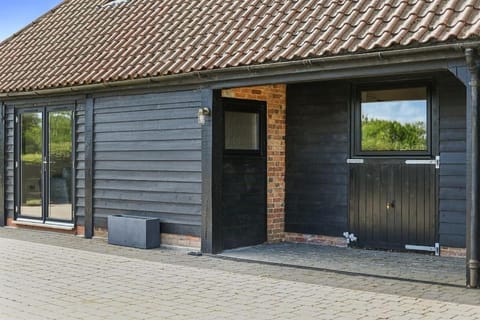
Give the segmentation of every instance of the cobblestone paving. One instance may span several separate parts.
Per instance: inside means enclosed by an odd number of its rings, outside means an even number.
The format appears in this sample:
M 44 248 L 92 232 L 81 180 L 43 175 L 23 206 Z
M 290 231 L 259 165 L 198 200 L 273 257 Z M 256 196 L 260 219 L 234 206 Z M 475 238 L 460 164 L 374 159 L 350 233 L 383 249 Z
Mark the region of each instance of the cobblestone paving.
M 251 260 L 286 264 L 341 271 L 385 277 L 389 277 L 440 283 L 444 284 L 465 285 L 465 258 L 451 257 L 438 257 L 431 255 L 416 253 L 394 252 L 368 250 L 288 243 L 280 243 L 278 244 L 269 244 L 231 250 L 224 252 L 222 256 Z
M 0 228 L 0 248 L 2 255 L 0 262 L 0 319 L 480 319 L 480 291 L 455 287 L 341 274 L 328 272 L 245 262 L 230 261 L 209 256 L 196 257 L 187 255 L 187 251 L 170 249 L 140 250 L 108 245 L 104 239 L 85 240 L 77 237 L 38 232 Z

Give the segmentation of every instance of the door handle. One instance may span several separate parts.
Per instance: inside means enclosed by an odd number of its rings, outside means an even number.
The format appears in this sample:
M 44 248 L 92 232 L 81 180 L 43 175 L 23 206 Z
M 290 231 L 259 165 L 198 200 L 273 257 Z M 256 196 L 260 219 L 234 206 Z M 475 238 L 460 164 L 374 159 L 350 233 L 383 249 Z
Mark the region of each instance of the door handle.
M 388 209 L 394 208 L 395 206 L 395 201 L 391 200 L 393 201 L 387 202 L 386 207 Z
M 54 164 L 57 162 L 53 161 L 47 161 L 45 158 L 43 162 L 41 162 L 45 165 L 50 164 Z
M 365 163 L 364 159 L 361 159 L 356 158 L 352 159 L 348 159 L 346 160 L 347 164 L 363 164 Z

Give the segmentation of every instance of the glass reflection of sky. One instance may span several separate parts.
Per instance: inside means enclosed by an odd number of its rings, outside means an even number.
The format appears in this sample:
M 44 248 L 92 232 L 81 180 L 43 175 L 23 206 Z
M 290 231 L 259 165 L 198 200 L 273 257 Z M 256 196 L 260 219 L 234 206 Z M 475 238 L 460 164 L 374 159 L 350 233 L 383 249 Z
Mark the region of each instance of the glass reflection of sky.
M 362 118 L 367 117 L 370 119 L 376 119 L 392 121 L 397 121 L 403 124 L 421 122 L 426 123 L 427 117 L 426 110 L 427 108 L 425 100 L 409 100 L 407 101 L 398 101 L 376 102 L 363 102 L 361 107 L 362 111 Z

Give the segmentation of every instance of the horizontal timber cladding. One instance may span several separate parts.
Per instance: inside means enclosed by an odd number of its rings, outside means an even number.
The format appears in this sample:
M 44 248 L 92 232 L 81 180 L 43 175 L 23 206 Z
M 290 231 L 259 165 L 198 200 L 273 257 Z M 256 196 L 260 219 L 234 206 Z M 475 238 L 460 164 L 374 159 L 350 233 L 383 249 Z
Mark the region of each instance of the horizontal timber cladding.
M 14 182 L 15 173 L 14 169 L 15 155 L 14 157 L 15 145 L 15 109 L 38 107 L 62 107 L 60 106 L 70 107 L 75 106 L 75 135 L 76 139 L 75 146 L 75 207 L 75 211 L 76 223 L 83 225 L 84 217 L 84 198 L 85 192 L 84 188 L 85 176 L 84 133 L 84 117 L 85 103 L 83 97 L 49 97 L 44 99 L 34 100 L 23 100 L 6 102 L 6 152 L 5 156 L 6 166 L 6 184 L 5 188 L 6 194 L 6 208 L 8 217 L 14 219 Z
M 76 220 L 79 225 L 84 225 L 85 211 L 85 104 L 83 100 L 82 102 L 77 104 L 75 115 L 76 141 L 75 140 L 76 160 L 76 175 L 75 186 L 76 184 L 75 195 L 76 204 L 75 208 Z
M 198 109 L 201 105 L 201 91 L 180 91 L 177 92 L 105 97 L 96 97 L 94 107 L 94 190 L 93 194 L 95 227 L 105 227 L 107 215 L 118 214 L 157 217 L 162 223 L 162 232 L 186 234 L 199 236 L 201 223 L 201 129 L 197 119 Z
M 348 125 L 349 116 L 348 112 L 350 89 L 347 83 L 331 82 L 288 85 L 287 90 L 287 122 L 286 145 L 286 224 L 285 231 L 290 232 L 336 236 L 342 236 L 343 232 L 347 230 L 348 208 L 347 194 L 348 186 L 348 168 L 346 164 L 348 153 L 349 130 Z
M 15 162 L 14 151 L 15 150 L 14 143 L 15 139 L 14 134 L 15 123 L 14 116 L 14 109 L 13 104 L 7 104 L 6 111 L 6 120 L 5 124 L 6 128 L 5 153 L 5 159 L 6 163 L 5 166 L 6 170 L 5 193 L 5 203 L 8 217 L 14 219 L 14 174 L 14 160 Z
M 443 76 L 437 78 L 437 82 L 439 95 L 440 127 L 440 155 L 441 159 L 439 183 L 439 228 L 440 244 L 443 246 L 458 247 L 465 247 L 466 227 L 466 90 L 464 85 L 448 73 Z

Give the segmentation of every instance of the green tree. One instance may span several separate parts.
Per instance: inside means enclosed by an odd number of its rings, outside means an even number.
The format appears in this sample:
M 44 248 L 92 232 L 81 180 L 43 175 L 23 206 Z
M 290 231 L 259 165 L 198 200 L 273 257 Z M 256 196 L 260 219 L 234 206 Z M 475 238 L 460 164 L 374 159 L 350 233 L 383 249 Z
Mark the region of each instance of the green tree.
M 50 158 L 67 160 L 71 158 L 72 146 L 72 116 L 70 111 L 61 111 L 49 113 L 49 148 Z M 42 119 L 40 113 L 25 113 L 21 115 L 22 123 L 22 161 L 27 162 L 40 163 L 42 160 Z
M 22 115 L 22 150 L 23 154 L 42 154 L 42 120 L 38 113 L 26 113 Z
M 60 158 L 67 159 L 71 159 L 72 145 L 72 134 L 71 111 L 62 111 L 62 112 L 49 113 L 49 126 L 50 124 L 49 137 L 50 157 L 59 159 Z
M 376 119 L 370 119 L 367 117 L 362 117 L 362 144 L 361 146 L 363 151 L 418 151 L 427 149 L 426 132 L 426 127 L 424 122 L 407 123 L 403 124 L 397 121 L 392 121 Z

